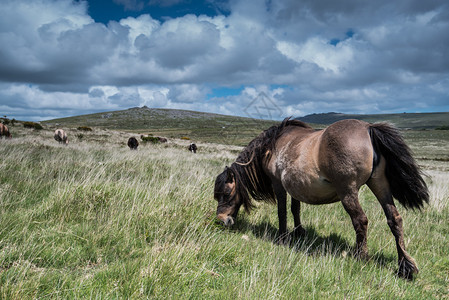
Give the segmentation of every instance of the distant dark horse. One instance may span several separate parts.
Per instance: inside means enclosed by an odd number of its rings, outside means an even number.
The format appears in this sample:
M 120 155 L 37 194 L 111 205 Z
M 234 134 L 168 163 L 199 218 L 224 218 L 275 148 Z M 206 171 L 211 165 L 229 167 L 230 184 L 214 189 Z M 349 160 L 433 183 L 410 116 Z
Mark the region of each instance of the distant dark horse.
M 128 147 L 132 150 L 137 150 L 137 149 L 139 145 L 139 143 L 135 137 L 130 137 L 128 140 Z
M 60 144 L 62 143 L 66 145 L 68 144 L 68 138 L 66 133 L 61 129 L 56 129 L 54 133 L 54 139 L 60 143 Z
M 419 168 L 397 129 L 385 123 L 370 124 L 359 120 L 345 120 L 334 123 L 322 131 L 316 131 L 301 121 L 285 119 L 279 126 L 273 126 L 263 132 L 256 138 L 240 153 L 235 162 L 218 176 L 215 182 L 214 197 L 218 201 L 217 216 L 226 226 L 234 223 L 241 204 L 248 212 L 253 206 L 251 198 L 275 203 L 277 198 L 280 238 L 285 237 L 287 229 L 286 208 L 286 192 L 292 196 L 291 210 L 294 218 L 295 234 L 300 234 L 304 231 L 300 221 L 300 201 L 310 204 L 325 204 L 341 201 L 346 212 L 350 215 L 356 234 L 356 253 L 361 257 L 367 257 L 367 230 L 368 220 L 358 201 L 358 191 L 362 185 L 367 184 L 382 206 L 389 226 L 396 240 L 399 267 L 398 276 L 412 279 L 413 273 L 418 273 L 418 268 L 412 257 L 406 252 L 403 235 L 402 220 L 393 201 L 393 196 L 406 208 L 421 208 L 429 199 L 428 189 Z
M 195 143 L 191 143 L 188 148 L 189 151 L 193 153 L 196 153 L 197 151 L 197 147 Z
M 0 124 L 0 140 L 4 135 L 5 137 L 6 138 L 12 138 L 12 136 L 7 126 L 1 123 Z

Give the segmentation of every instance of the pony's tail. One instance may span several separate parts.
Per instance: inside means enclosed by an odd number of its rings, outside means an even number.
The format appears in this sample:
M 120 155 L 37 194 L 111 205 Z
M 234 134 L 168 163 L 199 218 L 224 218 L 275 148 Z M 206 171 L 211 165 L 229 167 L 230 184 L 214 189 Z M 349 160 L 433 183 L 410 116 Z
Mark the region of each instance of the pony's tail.
M 369 131 L 374 150 L 377 155 L 382 155 L 386 161 L 386 168 L 385 173 L 390 186 L 391 192 L 394 198 L 398 200 L 406 209 L 410 208 L 415 209 L 421 209 L 425 203 L 429 203 L 429 194 L 427 186 L 422 176 L 423 173 L 412 156 L 411 151 L 404 141 L 398 129 L 386 123 L 376 123 L 369 126 Z

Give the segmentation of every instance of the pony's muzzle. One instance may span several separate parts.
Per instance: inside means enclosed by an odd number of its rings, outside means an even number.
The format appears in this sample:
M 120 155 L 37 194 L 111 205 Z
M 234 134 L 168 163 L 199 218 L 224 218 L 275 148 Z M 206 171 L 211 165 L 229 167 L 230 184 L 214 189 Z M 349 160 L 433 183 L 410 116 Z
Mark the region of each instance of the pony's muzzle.
M 225 214 L 219 214 L 218 213 L 217 218 L 223 222 L 225 226 L 232 226 L 234 223 L 234 218 L 232 216 Z

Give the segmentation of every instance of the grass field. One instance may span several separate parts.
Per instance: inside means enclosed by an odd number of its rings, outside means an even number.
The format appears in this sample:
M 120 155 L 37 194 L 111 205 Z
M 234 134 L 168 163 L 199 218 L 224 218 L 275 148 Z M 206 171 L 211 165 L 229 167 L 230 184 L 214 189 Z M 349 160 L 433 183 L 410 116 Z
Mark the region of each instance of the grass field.
M 241 147 L 214 143 L 198 142 L 199 152 L 195 156 L 186 150 L 189 140 L 172 139 L 166 144 L 140 146 L 138 151 L 130 151 L 125 145 L 130 132 L 94 128 L 93 132 L 80 132 L 73 128 L 68 130 L 70 142 L 68 146 L 58 145 L 51 130 L 34 131 L 16 126 L 12 128 L 13 140 L 0 140 L 0 292 L 0 299 L 55 299 L 91 298 L 110 299 L 119 298 L 142 299 L 150 298 L 205 299 L 449 299 L 449 255 L 448 250 L 449 190 L 449 131 L 406 131 L 404 135 L 428 175 L 427 180 L 431 193 L 431 203 L 420 212 L 398 208 L 403 217 L 407 250 L 417 261 L 420 272 L 412 282 L 396 277 L 397 257 L 394 240 L 379 204 L 366 187 L 361 190 L 360 198 L 369 220 L 368 238 L 369 260 L 358 261 L 352 254 L 355 236 L 350 219 L 339 203 L 323 206 L 301 205 L 301 218 L 309 234 L 289 246 L 280 246 L 274 243 L 278 225 L 276 207 L 262 203 L 249 215 L 241 212 L 235 226 L 230 229 L 222 227 L 215 219 L 216 202 L 212 199 L 215 176 L 235 159 Z M 239 136 L 237 145 L 248 139 Z M 289 214 L 289 229 L 294 221 Z

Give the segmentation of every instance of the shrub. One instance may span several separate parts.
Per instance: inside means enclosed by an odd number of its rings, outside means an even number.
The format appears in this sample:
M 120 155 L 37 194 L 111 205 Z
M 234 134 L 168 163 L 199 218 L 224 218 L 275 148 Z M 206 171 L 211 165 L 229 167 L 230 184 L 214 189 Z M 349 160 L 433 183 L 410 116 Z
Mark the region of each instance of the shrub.
M 149 142 L 154 143 L 158 143 L 160 142 L 158 137 L 148 136 L 141 136 L 142 141 L 145 143 Z
M 92 128 L 91 128 L 87 126 L 81 126 L 77 128 L 77 130 L 84 131 L 92 131 Z
M 24 122 L 23 125 L 26 128 L 32 128 L 38 130 L 39 130 L 43 129 L 42 125 L 38 123 L 34 122 Z
M 183 140 L 190 140 L 190 138 L 188 137 L 184 136 L 180 138 Z
M 434 129 L 436 130 L 449 130 L 449 125 L 444 125 L 446 126 L 441 126 Z

